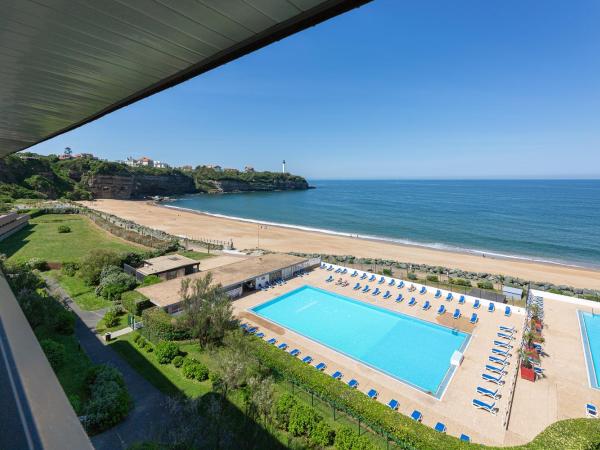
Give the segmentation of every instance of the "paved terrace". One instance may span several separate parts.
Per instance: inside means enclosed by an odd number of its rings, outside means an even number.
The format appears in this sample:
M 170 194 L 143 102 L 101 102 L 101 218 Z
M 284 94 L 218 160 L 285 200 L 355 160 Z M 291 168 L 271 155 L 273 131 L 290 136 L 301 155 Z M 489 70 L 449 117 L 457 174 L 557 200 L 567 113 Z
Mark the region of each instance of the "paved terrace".
M 301 357 L 308 355 L 314 357 L 313 364 L 323 361 L 327 364 L 326 374 L 330 374 L 338 370 L 343 372 L 345 382 L 355 377 L 359 382 L 359 390 L 365 392 L 374 387 L 379 393 L 379 401 L 386 403 L 393 398 L 399 401 L 399 412 L 409 416 L 415 408 L 423 412 L 423 423 L 432 427 L 439 421 L 446 424 L 448 433 L 459 437 L 461 433 L 469 434 L 474 442 L 497 445 L 505 444 L 506 432 L 503 424 L 508 401 L 511 382 L 516 370 L 516 349 L 521 339 L 523 324 L 525 317 L 522 310 L 514 307 L 512 317 L 505 317 L 503 306 L 492 313 L 487 312 L 487 301 L 478 309 L 479 323 L 474 327 L 467 323 L 473 310 L 473 299 L 468 297 L 465 305 L 458 305 L 459 295 L 455 294 L 452 301 L 444 300 L 447 291 L 442 291 L 442 299 L 434 299 L 435 289 L 429 288 L 425 295 L 409 292 L 410 282 L 402 289 L 369 283 L 372 289 L 377 285 L 384 292 L 389 289 L 393 296 L 385 301 L 381 294 L 375 297 L 370 293 L 364 294 L 352 289 L 358 277 L 349 277 L 353 269 L 340 277 L 351 283 L 346 288 L 324 281 L 331 273 L 337 280 L 341 275 L 320 269 L 316 269 L 306 276 L 290 280 L 284 285 L 266 291 L 256 292 L 234 302 L 235 313 L 243 320 L 258 326 L 265 333 L 267 338 L 276 337 L 279 342 L 285 341 L 292 348 L 301 349 Z M 249 312 L 248 309 L 304 285 L 309 285 L 326 289 L 360 301 L 436 323 L 448 326 L 457 326 L 462 330 L 472 333 L 472 339 L 464 355 L 464 361 L 455 373 L 442 399 L 438 400 L 395 379 L 298 334 L 275 325 Z M 482 380 L 481 375 L 488 360 L 499 325 L 515 326 L 518 330 L 507 374 L 504 378 L 507 384 L 501 387 L 502 398 L 497 403 L 499 410 L 496 415 L 474 408 L 471 403 L 473 398 L 480 398 L 486 402 L 490 400 L 478 396 L 475 392 L 477 385 L 494 390 L 496 385 Z M 521 435 L 514 435 L 513 440 L 524 442 L 530 440 L 541 428 L 532 428 Z M 450 316 L 456 306 L 462 310 L 463 318 L 456 321 Z M 449 311 L 443 316 L 438 316 L 436 310 L 442 302 Z M 421 307 L 426 298 L 433 304 L 430 310 L 424 312 Z M 411 308 L 407 303 L 411 296 L 415 296 L 419 304 Z M 399 304 L 394 301 L 399 292 L 404 294 L 405 300 Z M 415 284 L 418 289 L 422 286 Z

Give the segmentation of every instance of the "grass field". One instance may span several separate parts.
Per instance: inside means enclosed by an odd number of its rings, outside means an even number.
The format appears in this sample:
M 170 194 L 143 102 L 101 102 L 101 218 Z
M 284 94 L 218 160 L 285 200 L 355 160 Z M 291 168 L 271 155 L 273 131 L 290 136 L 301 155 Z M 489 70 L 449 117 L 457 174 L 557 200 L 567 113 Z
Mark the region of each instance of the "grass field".
M 94 286 L 89 286 L 79 277 L 77 275 L 72 277 L 63 274 L 58 270 L 53 270 L 47 273 L 50 277 L 54 278 L 73 300 L 84 310 L 92 311 L 112 306 L 113 302 L 96 295 Z
M 4 240 L 0 244 L 0 253 L 6 254 L 10 262 L 25 262 L 33 258 L 40 258 L 50 262 L 78 261 L 87 255 L 92 249 L 101 248 L 124 252 L 146 248 L 136 244 L 130 243 L 112 236 L 96 226 L 85 217 L 80 215 L 69 215 L 54 214 L 40 216 L 30 220 L 30 225 Z M 71 233 L 59 233 L 57 228 L 61 225 L 66 225 L 71 228 Z

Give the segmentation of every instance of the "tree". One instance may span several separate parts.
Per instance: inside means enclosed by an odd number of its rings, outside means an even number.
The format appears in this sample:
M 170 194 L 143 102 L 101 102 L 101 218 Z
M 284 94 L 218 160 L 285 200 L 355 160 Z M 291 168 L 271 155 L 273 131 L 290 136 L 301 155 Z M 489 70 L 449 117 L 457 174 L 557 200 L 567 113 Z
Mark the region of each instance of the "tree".
M 180 293 L 183 300 L 183 306 L 184 312 L 181 321 L 190 331 L 192 337 L 198 340 L 201 346 L 221 344 L 227 331 L 235 328 L 235 322 L 229 297 L 221 289 L 221 285 L 212 285 L 212 277 L 210 273 L 203 277 L 192 281 L 188 279 L 182 280 Z
M 89 285 L 96 285 L 99 283 L 103 269 L 109 266 L 120 266 L 121 262 L 121 258 L 115 251 L 104 249 L 93 249 L 80 265 L 79 273 L 83 280 Z

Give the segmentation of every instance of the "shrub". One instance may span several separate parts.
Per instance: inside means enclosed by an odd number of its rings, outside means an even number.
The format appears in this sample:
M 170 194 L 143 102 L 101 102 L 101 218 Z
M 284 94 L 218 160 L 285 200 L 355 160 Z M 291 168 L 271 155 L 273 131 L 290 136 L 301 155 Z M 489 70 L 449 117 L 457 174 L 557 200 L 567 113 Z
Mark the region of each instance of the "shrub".
M 477 283 L 477 287 L 481 289 L 493 289 L 494 287 L 493 283 L 489 281 L 481 281 Z
M 109 299 L 119 299 L 122 293 L 133 289 L 138 285 L 134 277 L 128 274 L 121 272 L 116 272 L 114 270 L 101 277 L 100 281 L 96 289 L 96 294 Z
M 104 249 L 93 249 L 81 263 L 79 271 L 82 278 L 88 285 L 97 285 L 100 281 L 101 274 L 104 268 L 108 266 L 119 266 L 121 262 L 121 259 L 115 251 Z
M 59 225 L 58 228 L 58 233 L 69 233 L 71 232 L 71 228 L 69 226 L 65 225 Z
M 40 342 L 40 344 L 46 356 L 52 367 L 55 371 L 59 369 L 64 363 L 66 355 L 65 348 L 62 344 L 55 341 L 51 339 L 45 339 Z
M 132 405 L 131 399 L 128 393 L 121 373 L 115 367 L 104 365 L 100 365 L 91 369 L 86 378 L 87 388 L 90 397 L 84 409 L 84 419 L 83 423 L 87 431 L 92 434 L 97 433 L 113 426 L 122 420 L 128 413 Z
M 133 338 L 133 342 L 137 345 L 139 342 L 139 341 L 143 339 L 143 338 L 139 333 L 135 333 Z
M 319 421 L 314 427 L 311 431 L 309 437 L 309 441 L 313 446 L 318 447 L 327 447 L 332 445 L 334 441 L 335 436 L 335 432 L 325 421 Z
M 80 397 L 76 394 L 70 394 L 69 396 L 68 394 L 68 399 L 74 411 L 78 414 L 81 412 L 81 401 Z
M 390 269 L 383 269 L 382 271 L 382 275 L 391 277 L 393 274 L 392 275 L 392 270 Z
M 471 286 L 471 282 L 468 280 L 461 278 L 450 278 L 449 280 L 450 284 L 458 285 L 461 286 L 465 286 L 469 287 Z
M 141 316 L 144 309 L 146 309 L 152 306 L 150 300 L 140 293 L 136 291 L 132 290 L 121 293 L 121 303 L 124 308 L 132 314 L 137 316 Z
M 378 447 L 373 443 L 364 435 L 360 436 L 353 430 L 345 426 L 343 426 L 336 432 L 334 445 L 336 449 L 341 450 L 376 450 Z
M 426 280 L 432 282 L 439 282 L 439 279 L 437 275 L 427 275 Z
M 223 379 L 220 373 L 216 372 L 210 372 L 209 374 L 209 378 L 211 382 L 213 390 L 216 392 L 222 392 L 224 388 Z
M 175 318 L 171 316 L 163 310 L 159 308 L 148 308 L 143 311 L 142 316 L 142 320 L 145 326 L 140 330 L 144 336 L 154 342 L 158 342 L 162 340 L 169 341 L 175 341 L 189 338 L 189 331 L 179 326 Z
M 146 341 L 144 345 L 144 349 L 147 353 L 151 353 L 154 351 L 154 347 L 152 343 L 148 341 Z
M 109 328 L 117 326 L 119 323 L 119 314 L 116 309 L 112 308 L 105 313 L 104 318 L 103 317 L 105 327 Z
M 413 281 L 417 280 L 417 275 L 414 273 L 411 272 L 407 274 L 407 277 L 408 279 Z
M 31 258 L 27 263 L 27 267 L 32 270 L 38 270 L 43 271 L 48 270 L 48 266 L 47 261 L 39 258 Z
M 167 341 L 162 341 L 157 344 L 155 349 L 155 353 L 157 360 L 160 364 L 169 364 L 179 353 L 179 347 L 175 343 Z
M 277 426 L 283 429 L 287 430 L 289 423 L 291 410 L 298 404 L 298 400 L 293 395 L 288 393 L 283 393 L 277 400 L 273 406 L 273 417 Z
M 79 269 L 79 264 L 75 262 L 63 262 L 62 265 L 61 272 L 66 275 L 69 276 L 74 276 Z
M 301 403 L 299 403 L 294 406 L 290 412 L 289 417 L 288 431 L 295 436 L 310 435 L 312 430 L 313 430 L 318 422 L 322 421 L 322 417 L 312 408 Z
M 182 366 L 182 371 L 184 376 L 189 379 L 195 379 L 198 381 L 203 381 L 207 379 L 209 374 L 208 368 L 204 365 L 198 361 L 192 358 L 186 358 Z
M 163 281 L 158 275 L 147 275 L 149 276 L 145 276 L 141 284 L 142 287 L 147 286 L 148 286 L 159 283 Z
M 58 333 L 64 335 L 69 335 L 73 334 L 75 327 L 75 318 L 74 314 L 66 310 L 61 307 L 60 309 L 57 308 L 55 313 L 51 316 L 52 324 L 52 328 Z
M 143 348 L 146 346 L 147 341 L 143 336 L 138 334 L 136 337 L 137 339 L 138 337 L 137 341 L 134 337 L 134 342 L 138 347 Z
M 180 355 L 178 355 L 173 358 L 172 363 L 176 368 L 180 368 L 183 365 L 184 361 L 184 357 Z

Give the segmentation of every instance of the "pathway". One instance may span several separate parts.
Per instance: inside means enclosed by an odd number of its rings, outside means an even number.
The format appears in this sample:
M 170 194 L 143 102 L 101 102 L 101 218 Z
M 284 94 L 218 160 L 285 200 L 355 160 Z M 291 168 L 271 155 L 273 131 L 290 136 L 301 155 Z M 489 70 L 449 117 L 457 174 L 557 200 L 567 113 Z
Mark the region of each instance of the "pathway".
M 55 280 L 49 277 L 45 277 L 50 292 L 58 298 L 62 299 L 73 311 L 77 316 L 76 328 L 75 333 L 83 349 L 93 362 L 97 364 L 109 364 L 119 369 L 122 373 L 129 392 L 134 402 L 134 407 L 125 420 L 116 426 L 92 438 L 92 442 L 96 450 L 111 450 L 126 449 L 133 443 L 145 440 L 151 440 L 156 433 L 152 430 L 161 430 L 163 422 L 166 423 L 168 419 L 164 413 L 167 397 L 159 391 L 133 369 L 109 346 L 105 345 L 101 337 L 95 334 L 95 329 L 98 322 L 103 316 L 106 310 L 90 311 L 82 310 L 68 295 Z

